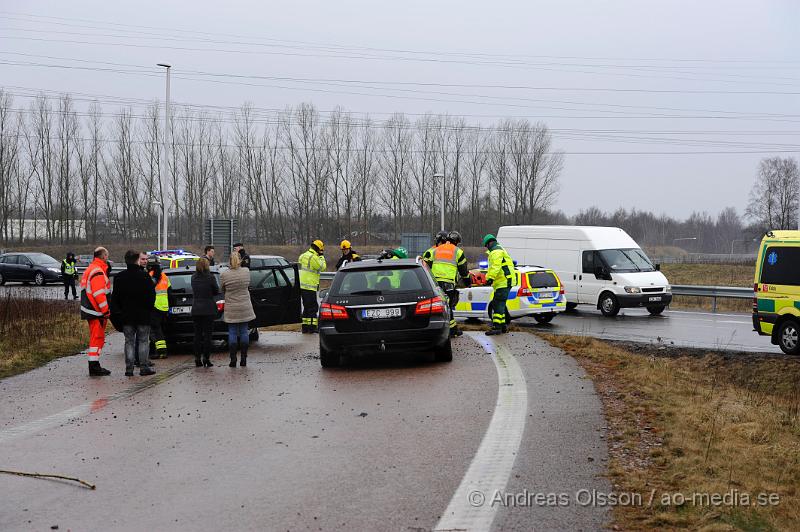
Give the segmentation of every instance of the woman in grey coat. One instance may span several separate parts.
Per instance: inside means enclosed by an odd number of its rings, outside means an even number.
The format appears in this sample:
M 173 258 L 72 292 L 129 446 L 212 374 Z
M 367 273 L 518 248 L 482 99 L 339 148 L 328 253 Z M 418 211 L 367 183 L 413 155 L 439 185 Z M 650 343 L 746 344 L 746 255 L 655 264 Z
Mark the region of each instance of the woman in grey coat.
M 224 320 L 228 325 L 228 332 L 230 356 L 230 367 L 236 367 L 237 361 L 237 346 L 241 356 L 240 365 L 245 368 L 249 343 L 249 336 L 248 323 L 256 318 L 249 293 L 250 275 L 249 269 L 241 266 L 241 258 L 238 253 L 232 253 L 230 257 L 230 269 L 223 272 L 220 278 L 222 291 L 225 299 L 224 312 Z

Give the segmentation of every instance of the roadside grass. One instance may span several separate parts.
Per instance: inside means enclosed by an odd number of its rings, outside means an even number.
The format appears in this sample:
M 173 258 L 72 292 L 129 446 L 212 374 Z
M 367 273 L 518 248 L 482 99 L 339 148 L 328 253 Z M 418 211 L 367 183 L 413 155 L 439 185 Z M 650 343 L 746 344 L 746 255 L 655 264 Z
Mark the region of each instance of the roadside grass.
M 739 264 L 662 264 L 661 269 L 671 284 L 678 285 L 731 286 L 738 287 L 753 287 L 754 266 Z M 678 309 L 696 309 L 711 310 L 713 301 L 709 298 L 675 296 L 669 308 Z M 717 298 L 717 312 L 751 312 L 752 302 L 748 300 Z
M 631 348 L 584 337 L 541 334 L 544 339 L 575 357 L 591 377 L 602 400 L 608 426 L 609 474 L 616 493 L 641 493 L 643 504 L 613 507 L 614 529 L 631 530 L 671 529 L 698 530 L 797 530 L 800 525 L 800 359 L 781 356 L 718 354 L 654 347 Z M 712 505 L 707 498 L 716 493 L 743 502 L 743 494 L 749 495 L 751 504 L 759 494 L 775 493 L 781 499 L 777 505 Z M 683 505 L 677 495 L 671 501 L 663 497 L 679 493 L 687 499 Z
M 9 295 L 0 298 L 0 379 L 25 372 L 45 364 L 56 358 L 72 355 L 84 349 L 88 344 L 88 332 L 79 315 L 77 307 L 72 301 L 55 301 L 13 296 Z

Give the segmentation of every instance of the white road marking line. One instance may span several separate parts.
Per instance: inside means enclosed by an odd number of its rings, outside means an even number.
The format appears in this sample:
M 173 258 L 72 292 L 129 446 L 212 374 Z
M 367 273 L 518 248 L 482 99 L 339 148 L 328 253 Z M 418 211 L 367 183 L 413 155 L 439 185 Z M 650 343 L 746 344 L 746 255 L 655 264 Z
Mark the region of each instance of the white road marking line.
M 187 364 L 180 364 L 145 381 L 140 382 L 112 395 L 98 399 L 90 403 L 85 403 L 34 421 L 6 429 L 0 430 L 0 445 L 15 438 L 30 435 L 41 431 L 60 426 L 74 420 L 95 412 L 105 407 L 109 402 L 130 397 L 140 392 L 157 385 L 193 367 Z
M 515 358 L 507 349 L 480 333 L 466 333 L 485 348 L 495 364 L 498 377 L 498 394 L 493 416 L 476 454 L 444 513 L 434 529 L 438 531 L 450 530 L 477 531 L 489 530 L 499 507 L 491 503 L 494 494 L 504 490 L 511 473 L 524 431 L 527 417 L 527 387 L 523 372 Z

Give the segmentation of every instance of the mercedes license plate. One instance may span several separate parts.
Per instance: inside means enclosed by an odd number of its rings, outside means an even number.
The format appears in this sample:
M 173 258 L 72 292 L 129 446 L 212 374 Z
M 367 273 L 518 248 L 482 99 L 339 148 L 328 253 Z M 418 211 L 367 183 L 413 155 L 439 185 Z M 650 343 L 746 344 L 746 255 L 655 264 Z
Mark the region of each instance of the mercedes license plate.
M 379 309 L 367 309 L 363 311 L 363 317 L 367 319 L 382 319 L 397 318 L 401 316 L 401 308 L 381 308 Z
M 659 296 L 655 296 L 657 297 L 649 297 L 649 301 L 652 302 L 658 302 L 662 300 L 663 299 Z
M 192 311 L 190 306 L 185 306 L 183 307 L 171 307 L 170 312 L 170 313 L 174 315 L 179 314 L 188 314 Z

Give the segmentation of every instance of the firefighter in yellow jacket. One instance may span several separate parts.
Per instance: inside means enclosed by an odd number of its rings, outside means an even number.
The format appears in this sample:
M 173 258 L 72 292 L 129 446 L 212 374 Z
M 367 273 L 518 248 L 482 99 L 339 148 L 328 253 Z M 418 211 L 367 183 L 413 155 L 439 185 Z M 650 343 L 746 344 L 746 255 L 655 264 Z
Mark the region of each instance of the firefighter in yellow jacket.
M 317 333 L 318 317 L 318 308 L 317 293 L 319 289 L 320 272 L 325 271 L 327 266 L 324 254 L 324 243 L 318 239 L 313 241 L 309 249 L 298 258 L 302 303 L 303 303 L 302 328 L 302 333 Z
M 494 235 L 487 233 L 482 242 L 487 249 L 488 257 L 488 269 L 486 275 L 487 282 L 493 287 L 494 291 L 492 300 L 490 304 L 492 323 L 491 329 L 485 333 L 489 336 L 507 332 L 507 317 L 506 306 L 509 293 L 513 284 L 514 272 L 514 264 L 510 256 L 498 243 Z
M 154 306 L 151 313 L 150 339 L 154 344 L 156 352 L 155 356 L 150 358 L 156 358 L 163 359 L 167 357 L 167 345 L 163 328 L 169 309 L 169 291 L 171 284 L 168 277 L 162 270 L 157 258 L 148 264 L 148 270 L 155 287 L 156 296 Z

